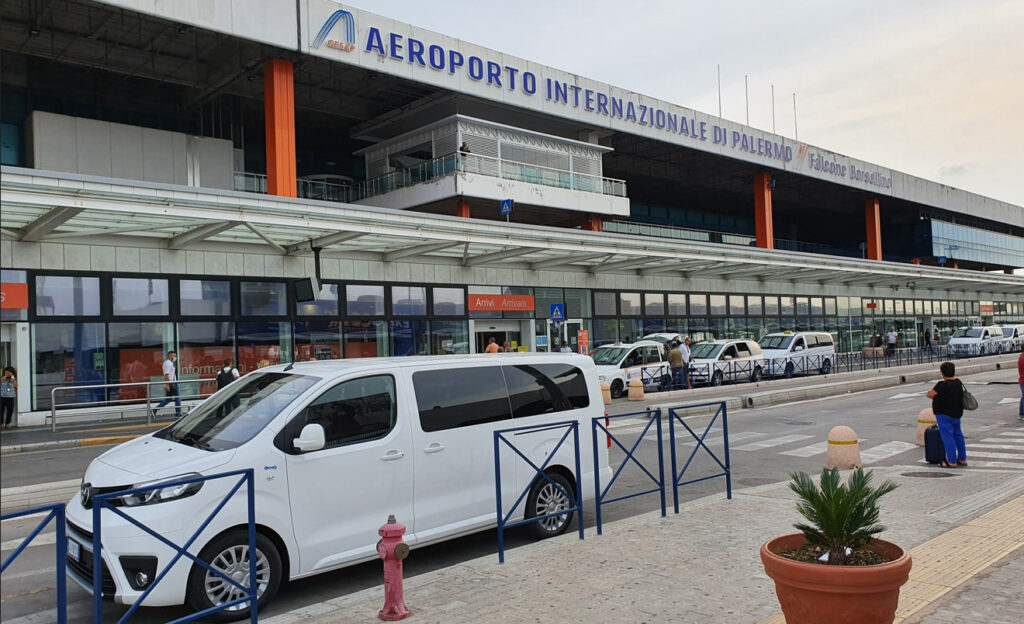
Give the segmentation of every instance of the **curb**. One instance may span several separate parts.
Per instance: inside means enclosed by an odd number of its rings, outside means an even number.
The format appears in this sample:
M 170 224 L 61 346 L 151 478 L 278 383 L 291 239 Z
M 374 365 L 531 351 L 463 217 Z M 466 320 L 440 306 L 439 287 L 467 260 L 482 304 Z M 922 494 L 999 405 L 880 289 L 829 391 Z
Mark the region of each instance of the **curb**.
M 0 447 L 4 454 L 11 454 L 36 451 L 61 449 L 113 444 L 118 444 L 132 440 L 147 434 L 138 434 L 63 440 L 58 440 L 34 443 L 7 445 Z

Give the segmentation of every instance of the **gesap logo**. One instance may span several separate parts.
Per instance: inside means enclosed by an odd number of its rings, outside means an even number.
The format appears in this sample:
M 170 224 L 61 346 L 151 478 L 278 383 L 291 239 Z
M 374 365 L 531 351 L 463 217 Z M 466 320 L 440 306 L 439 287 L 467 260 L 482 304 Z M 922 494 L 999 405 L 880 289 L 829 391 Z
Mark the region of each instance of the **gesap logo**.
M 327 19 L 321 29 L 311 43 L 311 48 L 317 48 L 326 42 L 326 46 L 348 52 L 355 49 L 356 33 L 354 16 L 349 12 L 341 9 L 337 9 Z M 328 38 L 339 21 L 344 22 L 343 35 L 344 33 L 344 41 L 337 40 Z

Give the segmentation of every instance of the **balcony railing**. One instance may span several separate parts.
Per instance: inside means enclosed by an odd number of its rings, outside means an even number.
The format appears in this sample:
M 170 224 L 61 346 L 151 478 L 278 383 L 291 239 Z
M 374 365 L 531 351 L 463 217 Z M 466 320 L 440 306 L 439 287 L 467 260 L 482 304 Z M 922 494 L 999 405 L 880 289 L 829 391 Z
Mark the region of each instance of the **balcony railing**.
M 318 181 L 298 179 L 297 196 L 304 198 L 343 202 L 353 202 L 433 180 L 458 172 L 464 172 L 547 186 L 622 197 L 626 197 L 626 183 L 622 180 L 606 178 L 469 153 L 463 154 L 451 154 L 375 177 L 350 186 Z M 267 193 L 266 176 L 262 174 L 235 172 L 235 191 Z

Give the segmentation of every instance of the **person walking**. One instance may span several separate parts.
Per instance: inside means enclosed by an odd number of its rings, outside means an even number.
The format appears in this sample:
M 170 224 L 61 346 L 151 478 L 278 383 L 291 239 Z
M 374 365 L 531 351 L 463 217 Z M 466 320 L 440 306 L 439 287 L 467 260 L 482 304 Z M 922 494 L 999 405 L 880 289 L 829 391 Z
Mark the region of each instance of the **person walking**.
M 176 351 L 168 351 L 167 358 L 163 363 L 162 371 L 165 382 L 164 390 L 166 394 L 164 399 L 154 408 L 154 414 L 158 410 L 169 404 L 172 400 L 175 404 L 175 412 L 176 418 L 180 418 L 181 414 L 181 406 L 180 393 L 177 382 L 176 368 L 175 364 L 177 357 Z
M 493 337 L 488 339 L 488 344 L 485 349 L 485 353 L 498 353 L 500 348 Z
M 1021 392 L 1021 398 L 1018 418 L 1024 423 L 1024 348 L 1022 348 L 1022 352 L 1018 359 L 1018 365 L 1019 381 Z
M 943 378 L 925 395 L 932 400 L 932 407 L 946 452 L 946 460 L 938 464 L 939 467 L 967 466 L 966 446 L 961 424 L 963 412 L 963 403 L 964 387 L 961 381 L 955 377 L 955 365 L 951 362 L 945 362 L 939 367 Z
M 236 367 L 234 369 L 232 359 L 228 358 L 223 361 L 223 365 L 221 370 L 218 374 L 216 378 L 218 389 L 219 390 L 225 387 L 235 380 L 239 378 L 240 374 Z
M 15 368 L 8 366 L 3 369 L 2 378 L 0 381 L 0 417 L 2 417 L 2 429 L 10 429 L 12 426 L 12 421 L 16 407 L 16 400 L 18 387 Z
M 668 354 L 668 361 L 670 369 L 670 376 L 669 389 L 682 388 L 684 384 L 684 376 L 683 355 L 678 341 L 673 341 L 671 349 Z
M 682 374 L 683 387 L 686 389 L 691 389 L 690 370 L 691 353 L 690 349 L 691 341 L 691 337 L 686 337 L 680 347 L 680 351 L 682 356 L 683 367 Z

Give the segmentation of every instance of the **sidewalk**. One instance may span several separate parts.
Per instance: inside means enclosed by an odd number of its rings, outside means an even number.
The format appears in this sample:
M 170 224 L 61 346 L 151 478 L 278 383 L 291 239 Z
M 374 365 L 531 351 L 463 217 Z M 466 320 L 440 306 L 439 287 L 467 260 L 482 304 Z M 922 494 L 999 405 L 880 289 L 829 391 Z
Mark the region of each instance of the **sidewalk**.
M 499 565 L 495 554 L 405 579 L 405 600 L 416 623 L 536 622 L 641 623 L 645 622 L 732 623 L 782 622 L 772 582 L 765 575 L 757 553 L 761 544 L 776 535 L 793 532 L 791 524 L 799 520 L 785 482 L 736 491 L 730 502 L 721 493 L 681 505 L 681 514 L 661 517 L 660 510 L 605 525 L 603 537 L 589 527 L 582 542 L 573 531 L 556 539 L 532 543 L 506 552 L 506 564 Z M 944 473 L 922 465 L 874 469 L 876 482 L 892 478 L 902 486 L 883 500 L 882 522 L 889 528 L 881 537 L 910 549 L 914 562 L 910 582 L 903 588 L 897 622 L 1020 622 L 1024 616 L 1024 604 L 1019 599 L 1020 575 L 1024 560 L 1024 477 L 975 469 Z M 268 624 L 376 623 L 384 591 L 380 586 L 262 620 Z M 936 473 L 956 475 L 945 478 L 925 478 Z M 960 575 L 941 573 L 949 567 Z

